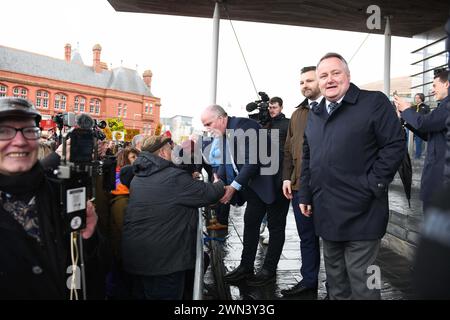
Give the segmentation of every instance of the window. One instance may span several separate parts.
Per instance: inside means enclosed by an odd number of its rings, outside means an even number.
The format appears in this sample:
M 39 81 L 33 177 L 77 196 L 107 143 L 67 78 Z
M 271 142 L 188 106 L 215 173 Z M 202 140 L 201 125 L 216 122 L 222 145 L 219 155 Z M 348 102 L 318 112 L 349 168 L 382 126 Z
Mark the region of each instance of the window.
M 59 109 L 64 110 L 66 109 L 66 105 L 67 97 L 63 94 L 60 93 L 55 95 L 54 109 L 56 110 Z
M 20 98 L 27 99 L 27 89 L 22 87 L 15 87 L 13 90 L 13 96 L 16 97 Z
M 148 103 L 145 103 L 145 113 L 148 113 L 149 109 L 149 107 Z
M 96 99 L 95 102 L 95 112 L 96 114 L 100 114 L 100 100 Z
M 7 94 L 7 86 L 3 85 L 0 84 L 0 97 L 5 97 Z
M 122 106 L 121 103 L 119 103 L 117 108 L 118 112 L 117 114 L 119 118 L 121 115 Z
M 153 114 L 153 103 L 150 103 L 150 111 L 149 109 L 150 114 Z
M 127 106 L 128 105 L 124 104 L 123 109 L 123 117 L 126 118 L 127 114 Z
M 49 94 L 47 91 L 43 90 L 38 90 L 36 93 L 36 107 L 39 108 L 44 108 L 48 109 L 49 103 Z M 56 110 L 56 107 L 55 108 Z
M 100 100 L 96 98 L 94 98 L 90 100 L 89 107 L 89 113 L 96 114 L 100 114 Z
M 85 107 L 86 99 L 84 97 L 80 96 L 76 96 L 75 99 L 74 108 L 74 112 L 83 112 L 85 111 Z

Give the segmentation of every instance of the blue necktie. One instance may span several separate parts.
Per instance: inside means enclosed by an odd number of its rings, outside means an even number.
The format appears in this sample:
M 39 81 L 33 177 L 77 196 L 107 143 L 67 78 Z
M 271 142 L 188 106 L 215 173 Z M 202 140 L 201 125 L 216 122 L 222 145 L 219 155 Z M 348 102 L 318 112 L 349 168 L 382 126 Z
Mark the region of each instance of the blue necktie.
M 328 107 L 329 113 L 331 115 L 333 111 L 337 108 L 339 104 L 335 102 L 331 102 Z
M 230 185 L 234 180 L 235 176 L 235 173 L 232 164 L 225 164 L 226 176 L 226 185 Z
M 320 104 L 318 102 L 314 101 L 313 100 L 310 104 L 310 109 L 313 110 L 315 109 L 313 108 L 315 108 Z
M 236 176 L 232 163 L 228 163 L 232 161 L 231 156 L 232 158 L 232 155 L 229 149 L 228 142 L 228 141 L 225 137 L 224 142 L 224 155 L 223 159 L 225 166 L 226 181 L 226 185 L 230 185 L 234 180 Z

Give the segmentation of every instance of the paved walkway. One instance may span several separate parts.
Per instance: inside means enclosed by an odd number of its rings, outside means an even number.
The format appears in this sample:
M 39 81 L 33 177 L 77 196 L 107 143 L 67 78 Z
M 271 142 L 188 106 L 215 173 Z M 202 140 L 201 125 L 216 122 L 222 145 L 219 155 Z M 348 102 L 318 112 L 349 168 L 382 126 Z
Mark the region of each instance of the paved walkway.
M 276 283 L 259 288 L 249 287 L 245 283 L 239 286 L 225 286 L 229 291 L 233 300 L 251 300 L 284 299 L 280 291 L 297 283 L 301 278 L 299 271 L 301 266 L 300 247 L 292 206 L 288 214 L 286 233 L 286 240 L 278 267 Z M 387 248 L 382 247 L 376 262 L 381 268 L 382 276 L 382 299 L 389 300 L 410 299 L 415 297 L 410 284 L 411 272 L 410 264 L 407 259 L 403 258 Z M 221 245 L 224 265 L 223 272 L 232 270 L 239 265 L 243 239 L 243 216 L 245 207 L 236 208 L 232 207 L 230 214 L 229 230 L 220 232 L 215 236 L 227 238 Z M 217 287 L 211 272 L 211 268 L 209 268 L 205 278 L 206 295 L 204 299 L 215 299 L 219 298 L 216 291 Z M 325 271 L 322 257 L 319 279 L 319 288 L 318 299 L 323 299 L 326 294 L 324 283 L 325 279 Z M 255 265 L 256 271 L 261 267 L 267 247 L 260 240 Z M 302 297 L 308 299 L 313 297 Z

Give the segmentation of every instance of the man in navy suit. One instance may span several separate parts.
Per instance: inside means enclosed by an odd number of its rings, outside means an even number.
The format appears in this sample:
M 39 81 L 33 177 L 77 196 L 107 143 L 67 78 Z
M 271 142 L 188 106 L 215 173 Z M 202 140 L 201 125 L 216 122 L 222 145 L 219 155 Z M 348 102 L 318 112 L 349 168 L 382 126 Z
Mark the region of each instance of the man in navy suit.
M 406 152 L 406 146 L 395 111 L 387 97 L 383 93 L 361 90 L 350 82 L 350 73 L 347 63 L 343 57 L 336 53 L 330 53 L 322 57 L 317 66 L 317 73 L 320 91 L 325 98 L 309 112 L 307 124 L 304 135 L 302 171 L 300 181 L 299 198 L 301 213 L 313 219 L 317 236 L 322 237 L 324 258 L 330 299 L 380 299 L 380 270 L 374 264 L 382 238 L 386 231 L 389 216 L 388 197 L 388 185 L 392 180 Z
M 223 154 L 225 158 L 220 167 L 218 173 L 221 178 L 227 181 L 225 193 L 220 202 L 224 203 L 241 204 L 246 201 L 247 205 L 244 216 L 244 244 L 239 267 L 226 275 L 225 280 L 229 283 L 235 283 L 245 279 L 256 280 L 254 285 L 262 285 L 275 280 L 277 266 L 281 253 L 284 240 L 285 223 L 275 200 L 274 177 L 278 170 L 278 166 L 272 167 L 273 162 L 278 164 L 279 158 L 278 146 L 262 143 L 264 139 L 269 139 L 265 133 L 261 134 L 261 126 L 255 121 L 247 118 L 229 117 L 222 107 L 215 105 L 211 105 L 202 112 L 201 119 L 204 126 L 217 137 L 222 137 Z M 254 264 L 259 238 L 259 227 L 266 211 L 270 222 L 269 224 L 270 240 L 267 253 L 262 267 L 256 275 L 253 274 Z M 271 149 L 271 169 L 261 165 L 262 155 L 259 149 L 269 145 Z M 272 150 L 273 146 L 276 151 Z

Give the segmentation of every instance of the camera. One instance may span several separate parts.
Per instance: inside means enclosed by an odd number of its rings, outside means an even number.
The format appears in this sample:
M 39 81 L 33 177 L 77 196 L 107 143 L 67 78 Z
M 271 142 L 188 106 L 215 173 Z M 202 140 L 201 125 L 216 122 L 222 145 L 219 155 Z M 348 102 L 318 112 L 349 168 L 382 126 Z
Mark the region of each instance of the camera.
M 61 130 L 64 126 L 68 127 L 72 127 L 76 125 L 76 117 L 75 113 L 71 112 L 68 112 L 64 113 L 59 113 L 53 116 L 52 120 L 56 123 L 57 127 Z
M 271 121 L 270 113 L 269 112 L 269 96 L 264 92 L 258 92 L 258 95 L 262 98 L 259 100 L 257 100 L 248 104 L 247 103 L 246 110 L 247 112 L 251 112 L 257 109 L 259 110 L 258 113 L 249 114 L 249 118 L 255 120 L 263 126 L 266 124 Z
M 69 230 L 76 231 L 83 229 L 86 223 L 86 200 L 92 198 L 96 198 L 96 182 L 98 177 L 102 176 L 103 181 L 102 185 L 105 192 L 109 192 L 115 188 L 115 170 L 116 164 L 115 157 L 109 157 L 105 159 L 99 159 L 98 143 L 106 138 L 104 133 L 99 129 L 106 127 L 106 122 L 102 121 L 98 122 L 85 114 L 81 114 L 76 119 L 76 126 L 73 126 L 62 139 L 63 148 L 61 162 L 58 168 L 54 173 L 58 178 L 61 186 L 61 193 L 63 196 L 63 215 L 66 219 Z M 57 117 L 57 120 L 64 125 L 70 122 L 65 121 L 66 117 L 63 115 Z M 70 154 L 69 161 L 67 161 L 67 140 L 70 139 Z

